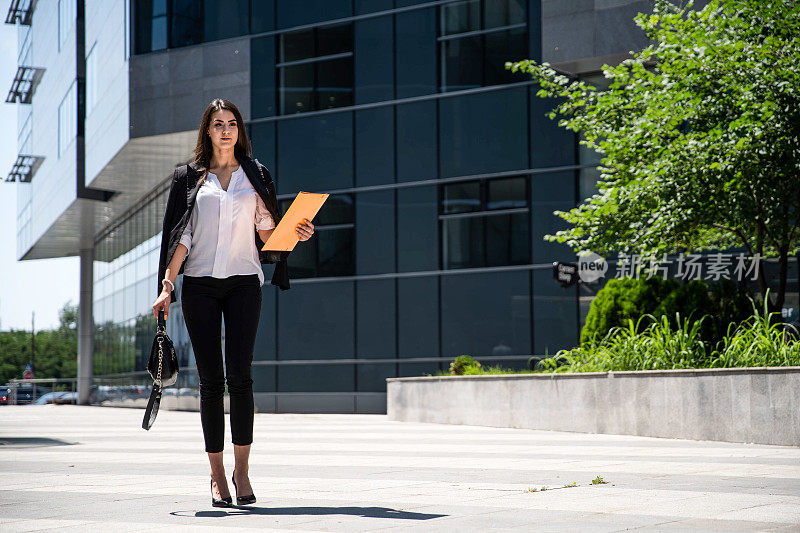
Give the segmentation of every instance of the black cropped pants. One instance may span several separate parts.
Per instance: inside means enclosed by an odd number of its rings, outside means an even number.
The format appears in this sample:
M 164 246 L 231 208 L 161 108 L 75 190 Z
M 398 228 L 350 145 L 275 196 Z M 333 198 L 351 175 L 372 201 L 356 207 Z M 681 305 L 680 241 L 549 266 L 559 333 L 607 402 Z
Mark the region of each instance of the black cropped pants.
M 206 452 L 222 452 L 224 445 L 224 416 L 223 397 L 226 381 L 230 399 L 230 422 L 233 445 L 247 445 L 252 443 L 253 435 L 254 407 L 251 368 L 262 299 L 260 282 L 257 274 L 244 275 L 234 275 L 227 278 L 215 278 L 210 276 L 194 277 L 184 275 L 181 298 L 182 311 L 195 356 L 200 383 L 199 387 L 201 403 L 200 413 Z M 225 347 L 224 374 L 221 333 L 223 314 L 225 326 Z

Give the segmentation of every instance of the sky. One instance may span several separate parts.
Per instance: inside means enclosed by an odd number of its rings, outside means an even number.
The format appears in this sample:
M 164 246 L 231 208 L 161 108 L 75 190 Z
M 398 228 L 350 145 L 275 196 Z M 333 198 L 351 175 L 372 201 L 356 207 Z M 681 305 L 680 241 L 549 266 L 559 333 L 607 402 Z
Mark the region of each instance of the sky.
M 65 303 L 77 304 L 79 296 L 79 259 L 74 257 L 25 261 L 17 261 L 16 237 L 17 233 L 17 187 L 27 187 L 31 185 L 4 182 L 17 156 L 17 107 L 24 104 L 7 104 L 5 99 L 17 69 L 17 25 L 0 23 L 0 105 L 0 114 L 3 118 L 3 126 L 0 130 L 0 229 L 0 312 L 0 330 L 5 331 L 12 329 L 31 330 L 32 312 L 36 330 L 55 328 L 59 324 L 58 313 Z M 0 15 L 4 22 L 11 0 L 0 0 Z M 40 93 L 34 95 L 34 99 L 46 96 Z

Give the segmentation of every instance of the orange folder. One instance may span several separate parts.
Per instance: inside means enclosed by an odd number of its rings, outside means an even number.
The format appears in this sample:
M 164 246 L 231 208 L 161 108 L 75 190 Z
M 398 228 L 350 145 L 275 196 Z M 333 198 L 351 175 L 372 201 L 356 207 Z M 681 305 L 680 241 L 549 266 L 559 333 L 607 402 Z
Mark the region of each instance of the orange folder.
M 295 228 L 306 218 L 311 221 L 328 197 L 329 193 L 311 193 L 300 191 L 267 241 L 262 248 L 263 251 L 292 251 L 299 240 Z

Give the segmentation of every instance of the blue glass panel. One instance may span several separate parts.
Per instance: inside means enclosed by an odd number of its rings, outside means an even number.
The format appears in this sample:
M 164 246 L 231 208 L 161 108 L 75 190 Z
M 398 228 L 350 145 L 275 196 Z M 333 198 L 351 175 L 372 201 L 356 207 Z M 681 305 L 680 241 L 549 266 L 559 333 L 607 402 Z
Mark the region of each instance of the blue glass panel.
M 446 35 L 479 30 L 481 29 L 481 0 L 465 0 L 463 1 L 444 4 L 440 7 L 440 35 Z
M 436 13 L 435 8 L 429 8 L 400 13 L 395 16 L 396 24 L 396 98 L 404 98 L 437 92 L 437 68 Z
M 395 312 L 396 308 L 395 297 L 395 279 L 385 280 L 366 280 L 357 282 L 357 356 L 365 358 L 392 358 L 396 356 Z M 381 386 L 374 389 L 380 390 Z
M 467 175 L 528 168 L 527 142 L 526 89 L 521 87 L 484 93 L 467 95 L 442 99 L 439 104 L 439 133 L 441 160 L 441 177 Z
M 575 256 L 571 249 L 564 244 L 550 242 L 542 240 L 545 234 L 553 234 L 557 231 L 568 227 L 567 222 L 552 213 L 557 210 L 567 211 L 575 206 L 575 171 L 565 171 L 556 173 L 531 175 L 532 202 L 531 231 L 532 241 L 533 263 L 551 263 L 555 261 L 573 261 Z
M 356 204 L 357 214 L 356 218 L 357 240 L 356 250 L 357 256 L 357 274 L 368 274 L 394 272 L 395 266 L 395 212 L 394 203 L 395 191 L 381 191 L 359 193 L 356 197 Z
M 442 355 L 450 359 L 466 353 L 475 357 L 491 355 L 524 355 L 530 353 L 531 347 L 530 302 L 530 282 L 529 271 L 477 274 L 441 276 L 442 310 Z
M 170 47 L 178 47 L 195 44 L 214 39 L 212 32 L 204 36 L 203 29 L 203 4 L 189 0 L 172 0 L 172 9 L 170 39 Z M 208 27 L 205 32 L 209 32 Z
M 277 0 L 277 28 L 286 28 L 352 16 L 352 0 Z
M 442 268 L 447 269 L 478 267 L 485 266 L 485 252 L 484 248 L 485 238 L 484 233 L 485 229 L 483 216 L 472 216 L 467 217 L 448 218 L 442 220 Z
M 353 186 L 353 113 L 346 112 L 312 117 L 307 117 L 281 121 L 278 125 L 278 164 L 282 178 L 277 182 L 278 194 L 294 194 L 301 190 L 314 192 Z
M 528 212 L 490 215 L 485 217 L 486 245 L 486 266 L 499 266 L 519 264 L 529 264 L 531 257 L 530 220 Z
M 253 156 L 269 169 L 273 179 L 276 183 L 279 179 L 278 174 L 274 165 L 276 159 L 275 152 L 275 122 L 257 123 L 251 125 L 251 134 L 250 138 L 253 154 Z
M 355 61 L 355 102 L 358 104 L 392 99 L 394 94 L 394 68 L 393 59 L 394 45 L 392 37 L 393 33 L 393 17 L 387 16 L 355 22 L 355 47 L 354 51 Z
M 447 184 L 443 186 L 443 198 L 442 213 L 457 213 L 475 211 L 481 210 L 481 202 L 480 181 L 470 181 L 457 183 Z
M 394 183 L 394 109 L 390 106 L 356 111 L 356 186 Z
M 277 367 L 278 377 L 278 392 L 352 392 L 355 387 L 355 365 L 351 364 L 321 365 L 316 364 L 312 366 L 284 365 Z M 313 405 L 319 400 L 309 399 L 309 404 Z M 313 408 L 318 410 L 318 405 Z M 279 406 L 281 400 L 278 398 Z
M 397 190 L 397 233 L 398 272 L 403 272 L 425 270 L 438 270 L 439 266 L 438 230 L 439 224 L 438 219 L 437 190 L 435 186 L 405 188 Z
M 248 34 L 249 28 L 249 6 L 250 0 L 206 0 L 201 4 L 204 6 L 205 34 L 204 38 L 205 42 L 239 36 Z
M 539 87 L 533 86 L 528 89 L 530 96 L 530 127 L 531 133 L 530 142 L 531 162 L 532 168 L 573 165 L 577 162 L 576 145 L 577 141 L 574 132 L 558 126 L 558 117 L 551 119 L 546 115 L 555 108 L 558 103 L 556 99 L 542 98 L 536 95 Z
M 355 331 L 354 302 L 354 281 L 329 283 L 296 284 L 285 294 L 278 293 L 278 359 L 315 359 L 354 358 Z M 298 391 L 310 392 L 317 391 L 354 391 L 354 364 L 343 365 L 283 366 L 278 367 L 278 390 L 287 392 Z
M 294 284 L 290 291 L 278 291 L 278 359 L 325 359 L 345 357 L 353 357 L 355 336 L 354 323 L 354 282 L 350 281 L 337 282 Z
M 276 86 L 275 57 L 275 37 L 263 37 L 250 40 L 251 66 L 251 114 L 253 118 L 259 118 L 272 116 L 276 115 L 276 99 L 275 90 Z
M 436 101 L 425 101 L 396 106 L 397 140 L 397 182 L 433 179 L 437 177 Z
M 356 15 L 369 13 L 378 11 L 389 10 L 393 8 L 394 4 L 393 0 L 355 0 L 355 13 Z
M 275 0 L 251 0 L 250 33 L 256 33 L 275 30 Z
M 397 278 L 398 295 L 398 329 L 399 357 L 403 358 L 414 357 L 439 357 L 439 293 L 438 276 L 427 277 Z
M 279 289 L 267 282 L 262 287 L 262 300 L 260 318 L 255 343 L 253 358 L 254 361 L 263 360 L 275 360 L 277 347 L 276 344 L 277 339 L 276 335 L 277 331 L 276 324 L 276 293 Z M 271 279 L 274 266 L 269 265 L 263 265 L 266 280 Z

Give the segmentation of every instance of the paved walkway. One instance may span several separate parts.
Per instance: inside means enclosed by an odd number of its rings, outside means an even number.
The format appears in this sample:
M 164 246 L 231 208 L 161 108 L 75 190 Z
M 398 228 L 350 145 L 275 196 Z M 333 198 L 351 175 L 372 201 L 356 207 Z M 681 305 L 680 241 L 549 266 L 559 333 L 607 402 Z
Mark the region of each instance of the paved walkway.
M 53 405 L 0 407 L 0 531 L 237 531 L 448 531 L 616 531 L 641 528 L 650 531 L 800 531 L 800 448 L 464 426 L 393 422 L 380 415 L 321 415 L 257 414 L 250 472 L 258 502 L 252 506 L 224 509 L 210 507 L 208 464 L 203 449 L 199 413 L 162 411 L 150 432 L 140 429 L 142 409 Z M 234 469 L 229 427 L 225 426 L 227 475 Z M 590 485 L 598 475 L 609 483 Z

